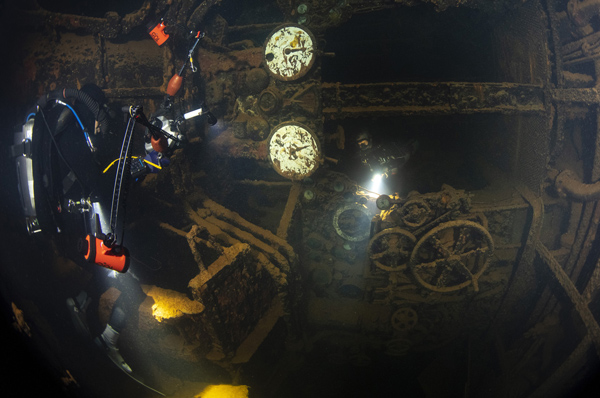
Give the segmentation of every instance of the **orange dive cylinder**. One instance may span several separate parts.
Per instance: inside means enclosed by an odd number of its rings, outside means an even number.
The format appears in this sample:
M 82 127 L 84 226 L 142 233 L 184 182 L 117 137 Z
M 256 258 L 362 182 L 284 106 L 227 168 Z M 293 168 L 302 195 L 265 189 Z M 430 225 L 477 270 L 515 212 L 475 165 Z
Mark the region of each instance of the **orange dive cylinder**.
M 103 267 L 114 270 L 121 273 L 126 272 L 129 266 L 129 254 L 126 248 L 122 247 L 118 253 L 115 249 L 105 245 L 102 239 L 98 239 L 92 235 L 87 235 L 85 240 L 87 243 L 87 250 L 84 255 L 85 259 L 89 262 L 94 263 Z
M 178 92 L 181 87 L 183 78 L 177 73 L 176 72 L 170 80 L 167 87 L 167 94 L 170 96 L 174 96 Z

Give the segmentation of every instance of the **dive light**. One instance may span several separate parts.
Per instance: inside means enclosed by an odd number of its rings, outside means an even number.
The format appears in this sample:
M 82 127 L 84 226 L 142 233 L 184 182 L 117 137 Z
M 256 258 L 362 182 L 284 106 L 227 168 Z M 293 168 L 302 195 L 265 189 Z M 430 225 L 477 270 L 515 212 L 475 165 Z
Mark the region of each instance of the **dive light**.
M 84 256 L 87 261 L 115 271 L 123 273 L 127 271 L 130 262 L 128 250 L 122 246 L 112 246 L 106 245 L 103 239 L 99 239 L 89 233 L 84 240 L 80 240 L 82 245 L 81 250 L 84 254 Z

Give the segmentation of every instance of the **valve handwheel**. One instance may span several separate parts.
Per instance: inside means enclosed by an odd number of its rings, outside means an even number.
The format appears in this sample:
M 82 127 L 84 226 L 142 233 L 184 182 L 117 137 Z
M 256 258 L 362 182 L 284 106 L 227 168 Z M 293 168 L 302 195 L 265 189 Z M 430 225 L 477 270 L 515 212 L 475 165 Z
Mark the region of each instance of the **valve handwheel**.
M 368 250 L 368 255 L 375 266 L 385 271 L 392 272 L 405 270 L 416 241 L 415 235 L 401 228 L 395 228 L 389 228 L 379 232 L 372 237 L 369 243 Z
M 426 222 L 430 221 L 433 217 L 432 211 L 425 201 L 421 200 L 410 200 L 405 203 L 400 210 L 401 218 L 405 225 L 412 228 L 417 228 L 423 226 Z
M 417 312 L 413 309 L 409 307 L 402 307 L 395 311 L 391 318 L 391 323 L 393 328 L 400 332 L 405 332 L 410 330 L 414 328 L 418 322 L 418 317 Z
M 424 235 L 417 243 L 411 255 L 409 266 L 414 277 L 420 285 L 430 290 L 438 292 L 450 292 L 462 289 L 472 284 L 475 291 L 479 290 L 478 280 L 488 267 L 494 250 L 494 244 L 492 238 L 487 229 L 475 222 L 464 220 L 455 220 L 437 226 Z

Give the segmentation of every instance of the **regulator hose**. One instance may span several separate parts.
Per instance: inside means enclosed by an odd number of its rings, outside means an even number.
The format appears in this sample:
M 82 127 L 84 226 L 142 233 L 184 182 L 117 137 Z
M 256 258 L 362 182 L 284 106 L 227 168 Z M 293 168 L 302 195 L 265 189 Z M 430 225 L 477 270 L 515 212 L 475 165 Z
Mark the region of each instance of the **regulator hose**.
M 103 134 L 107 133 L 109 128 L 108 117 L 104 111 L 94 99 L 84 92 L 76 89 L 70 89 L 66 88 L 61 90 L 55 90 L 49 93 L 45 96 L 40 97 L 37 102 L 37 105 L 41 108 L 45 108 L 50 100 L 59 100 L 64 101 L 68 99 L 74 99 L 84 104 L 93 115 L 99 126 L 100 130 Z

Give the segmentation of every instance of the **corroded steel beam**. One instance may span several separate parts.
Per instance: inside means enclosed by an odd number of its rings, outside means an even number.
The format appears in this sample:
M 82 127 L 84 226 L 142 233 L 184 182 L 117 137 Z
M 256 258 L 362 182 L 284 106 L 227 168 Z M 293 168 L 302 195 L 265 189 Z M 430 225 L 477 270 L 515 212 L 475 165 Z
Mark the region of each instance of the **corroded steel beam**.
M 423 83 L 413 82 L 399 83 L 388 83 L 358 84 L 322 83 L 323 115 L 328 119 L 384 114 L 465 114 L 488 113 L 516 114 L 529 113 L 545 113 L 544 90 L 541 86 L 509 83 L 477 83 L 455 82 Z
M 588 105 L 596 104 L 600 104 L 600 91 L 596 88 L 571 88 L 567 89 L 556 89 L 550 91 L 551 95 L 553 101 L 560 103 L 580 103 Z
M 33 9 L 29 10 L 24 10 L 17 8 L 11 9 L 13 17 L 12 23 L 23 26 L 38 26 L 46 24 L 55 27 L 60 27 L 69 31 L 82 31 L 91 34 L 97 34 L 106 38 L 114 38 L 121 34 L 127 34 L 136 27 L 142 25 L 151 14 L 164 9 L 164 3 L 157 8 L 158 0 L 146 0 L 138 10 L 121 17 L 117 12 L 107 12 L 104 18 L 91 17 L 71 14 L 65 14 L 48 11 L 41 7 L 37 6 Z
M 581 295 L 586 303 L 590 303 L 599 290 L 600 288 L 600 261 L 597 262 L 593 272 L 591 276 L 587 282 L 587 286 L 586 286 L 583 294 Z
M 546 263 L 554 276 L 574 306 L 586 327 L 590 338 L 595 347 L 596 353 L 600 358 L 600 326 L 596 321 L 586 302 L 562 267 L 543 244 L 538 240 L 535 241 L 535 249 L 540 256 Z
M 300 183 L 296 182 L 292 185 L 289 193 L 288 200 L 277 231 L 277 236 L 287 241 L 288 236 L 288 232 L 292 223 L 294 215 L 295 210 L 299 202 L 299 198 L 302 191 L 302 187 Z
M 116 12 L 108 11 L 103 18 L 61 13 L 49 11 L 36 4 L 32 9 L 10 8 L 13 18 L 12 23 L 25 26 L 37 26 L 45 24 L 55 27 L 60 27 L 69 31 L 81 31 L 107 38 L 115 38 L 121 34 L 127 34 L 137 27 L 142 25 L 155 15 L 163 15 L 168 6 L 168 12 L 170 17 L 169 22 L 173 24 L 179 23 L 196 30 L 211 7 L 220 4 L 222 0 L 206 0 L 202 2 L 194 9 L 189 8 L 195 3 L 191 2 L 174 7 L 171 0 L 145 0 L 139 9 L 122 17 Z

